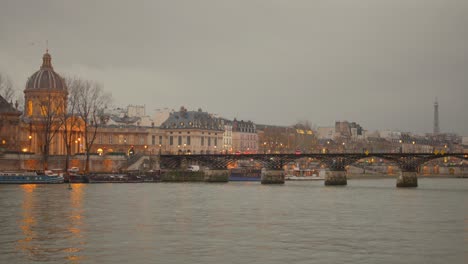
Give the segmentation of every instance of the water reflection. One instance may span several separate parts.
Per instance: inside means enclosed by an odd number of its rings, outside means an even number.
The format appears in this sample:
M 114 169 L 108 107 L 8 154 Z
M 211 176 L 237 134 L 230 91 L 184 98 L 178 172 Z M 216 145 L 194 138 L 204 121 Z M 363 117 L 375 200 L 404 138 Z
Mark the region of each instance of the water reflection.
M 25 253 L 30 257 L 35 254 L 35 250 L 37 250 L 37 247 L 33 246 L 33 241 L 37 236 L 36 232 L 32 228 L 38 223 L 32 212 L 35 201 L 34 191 L 38 186 L 35 184 L 26 184 L 20 186 L 23 192 L 22 214 L 22 218 L 19 222 L 19 226 L 23 234 L 24 238 L 17 241 L 17 248 L 21 251 Z
M 47 186 L 29 184 L 20 186 L 23 194 L 21 218 L 18 222 L 18 226 L 21 231 L 20 239 L 18 239 L 16 249 L 28 259 L 34 261 L 49 261 L 56 260 L 61 262 L 76 263 L 82 262 L 85 258 L 83 251 L 86 244 L 86 240 L 83 234 L 83 228 L 85 224 L 84 219 L 83 201 L 85 185 L 81 184 L 74 184 L 72 190 L 62 189 L 59 188 L 63 186 L 56 186 L 60 191 L 48 192 Z
M 71 190 L 70 201 L 70 208 L 71 210 L 68 219 L 69 224 L 67 230 L 71 233 L 70 242 L 71 246 L 63 250 L 67 253 L 67 259 L 72 263 L 80 263 L 85 257 L 82 253 L 83 248 L 86 243 L 82 233 L 82 228 L 84 224 L 83 194 L 83 189 L 85 188 L 85 184 L 73 184 L 73 189 Z

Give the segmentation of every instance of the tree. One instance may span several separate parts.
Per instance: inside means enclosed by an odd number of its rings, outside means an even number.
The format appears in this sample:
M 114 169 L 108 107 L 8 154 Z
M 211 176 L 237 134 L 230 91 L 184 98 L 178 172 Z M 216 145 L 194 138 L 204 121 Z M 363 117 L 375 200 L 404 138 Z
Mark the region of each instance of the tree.
M 62 129 L 62 134 L 66 150 L 65 172 L 68 173 L 70 159 L 71 153 L 71 148 L 73 140 L 73 132 L 80 128 L 80 120 L 78 116 L 77 117 L 78 92 L 82 86 L 83 80 L 76 78 L 65 78 L 68 90 L 68 101 L 66 114 L 60 116 L 60 121 Z
M 76 102 L 77 112 L 83 123 L 84 129 L 84 140 L 86 159 L 85 173 L 89 173 L 89 162 L 90 152 L 96 138 L 98 128 L 104 121 L 104 112 L 111 100 L 111 95 L 104 92 L 103 88 L 98 83 L 90 81 L 81 81 L 76 88 Z
M 39 122 L 34 122 L 36 127 L 36 131 L 41 141 L 41 150 L 43 158 L 43 166 L 45 171 L 48 167 L 48 160 L 50 153 L 50 149 L 52 142 L 56 135 L 59 131 L 61 127 L 61 120 L 63 120 L 65 113 L 65 102 L 62 100 L 57 100 L 57 98 L 53 92 L 49 92 L 48 95 L 39 101 L 39 106 L 41 114 L 37 121 Z
M 1 96 L 8 102 L 12 101 L 14 97 L 16 92 L 12 83 L 9 77 L 0 73 L 0 96 Z
M 295 128 L 294 144 L 298 150 L 299 149 L 308 152 L 312 150 L 317 143 L 317 138 L 316 140 L 315 134 L 312 130 L 312 126 L 310 122 L 311 121 L 300 121 L 293 125 L 294 130 Z

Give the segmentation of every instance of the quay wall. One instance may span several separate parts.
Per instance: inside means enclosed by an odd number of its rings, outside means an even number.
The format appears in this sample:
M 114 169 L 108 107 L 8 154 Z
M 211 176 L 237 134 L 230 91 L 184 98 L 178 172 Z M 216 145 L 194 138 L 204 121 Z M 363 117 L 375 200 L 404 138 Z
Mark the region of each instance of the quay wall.
M 0 158 L 0 170 L 43 170 L 42 156 L 33 154 L 3 154 Z M 102 156 L 94 155 L 90 155 L 90 172 L 116 172 L 127 164 L 127 160 L 126 156 L 120 155 L 106 155 Z M 65 169 L 66 156 L 61 155 L 59 156 L 49 156 L 48 169 Z M 77 167 L 81 170 L 85 170 L 86 156 L 84 155 L 74 155 L 70 157 L 70 163 L 69 167 Z

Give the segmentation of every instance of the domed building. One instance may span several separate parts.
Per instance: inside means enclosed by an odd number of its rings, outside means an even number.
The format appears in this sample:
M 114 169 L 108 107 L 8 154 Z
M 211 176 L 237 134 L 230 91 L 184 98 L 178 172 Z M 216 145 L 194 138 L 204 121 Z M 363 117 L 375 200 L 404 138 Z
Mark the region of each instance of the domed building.
M 35 72 L 32 76 L 28 78 L 24 92 L 25 96 L 25 115 L 34 121 L 39 121 L 36 119 L 42 119 L 48 115 L 56 115 L 63 114 L 66 109 L 68 92 L 65 80 L 58 74 L 54 70 L 51 63 L 51 56 L 47 51 L 43 56 L 43 63 L 39 70 Z
M 63 138 L 63 124 L 67 109 L 67 104 L 68 92 L 66 82 L 59 74 L 54 71 L 51 61 L 51 56 L 47 50 L 42 59 L 42 64 L 39 70 L 34 73 L 28 79 L 24 91 L 24 101 L 25 103 L 23 117 L 24 125 L 23 132 L 24 143 L 23 141 L 22 151 L 43 154 L 47 151 L 47 155 L 61 155 L 66 154 L 66 147 Z M 80 136 L 74 130 L 75 137 L 77 140 Z M 72 147 L 77 148 L 77 146 Z

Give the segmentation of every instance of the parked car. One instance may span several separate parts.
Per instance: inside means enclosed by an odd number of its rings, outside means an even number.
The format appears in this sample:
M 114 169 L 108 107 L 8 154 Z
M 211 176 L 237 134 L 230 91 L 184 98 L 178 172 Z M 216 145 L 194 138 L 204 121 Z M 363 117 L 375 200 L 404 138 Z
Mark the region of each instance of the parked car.
M 189 165 L 187 169 L 189 171 L 199 171 L 200 169 L 199 165 Z
M 79 172 L 79 168 L 77 167 L 71 167 L 69 170 L 68 168 L 68 172 L 71 173 L 78 173 Z

